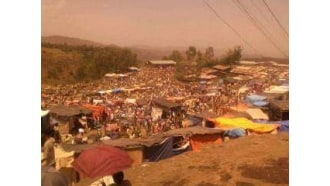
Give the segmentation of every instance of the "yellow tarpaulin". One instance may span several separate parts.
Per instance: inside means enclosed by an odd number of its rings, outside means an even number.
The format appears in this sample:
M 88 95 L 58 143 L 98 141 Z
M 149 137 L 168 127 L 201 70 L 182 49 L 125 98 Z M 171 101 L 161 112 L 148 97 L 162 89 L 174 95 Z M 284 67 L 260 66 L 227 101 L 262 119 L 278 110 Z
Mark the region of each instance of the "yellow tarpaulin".
M 226 130 L 232 128 L 240 128 L 247 129 L 251 130 L 255 132 L 265 133 L 270 132 L 279 127 L 279 125 L 277 124 L 261 124 L 255 123 L 245 118 L 229 118 L 219 117 L 213 120 L 217 128 L 223 129 Z

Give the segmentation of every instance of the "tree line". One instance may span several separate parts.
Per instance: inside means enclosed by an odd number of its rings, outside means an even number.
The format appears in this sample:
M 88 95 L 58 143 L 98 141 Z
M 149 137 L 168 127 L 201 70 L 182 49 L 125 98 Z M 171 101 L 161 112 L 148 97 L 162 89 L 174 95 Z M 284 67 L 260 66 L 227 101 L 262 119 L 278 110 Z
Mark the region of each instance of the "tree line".
M 236 46 L 232 49 L 228 50 L 225 55 L 220 58 L 216 58 L 214 54 L 214 50 L 211 46 L 206 48 L 204 53 L 196 48 L 195 46 L 189 46 L 184 55 L 177 50 L 172 51 L 170 55 L 163 57 L 164 60 L 173 60 L 177 62 L 176 70 L 175 75 L 177 79 L 181 80 L 185 80 L 185 76 L 188 74 L 198 77 L 202 68 L 207 67 L 211 67 L 219 64 L 224 65 L 231 65 L 236 64 L 241 59 L 242 55 L 242 49 L 240 46 Z
M 74 46 L 63 44 L 42 43 L 42 48 L 55 48 L 60 50 L 68 54 L 74 54 L 78 59 L 75 63 L 56 61 L 56 58 L 50 59 L 53 57 L 42 51 L 42 64 L 52 63 L 57 68 L 48 69 L 48 74 L 47 78 L 53 79 L 66 78 L 63 74 L 63 70 L 70 66 L 74 65 L 75 67 L 69 73 L 70 78 L 76 81 L 83 81 L 94 80 L 102 78 L 106 73 L 116 72 L 116 73 L 125 71 L 130 66 L 134 66 L 138 64 L 137 55 L 129 49 L 112 46 L 99 47 L 82 45 L 83 46 Z
M 185 61 L 189 63 L 195 63 L 199 66 L 201 67 L 205 67 L 218 64 L 229 65 L 235 64 L 241 59 L 242 55 L 242 49 L 240 46 L 236 46 L 232 49 L 229 49 L 223 57 L 219 58 L 215 58 L 214 51 L 213 47 L 207 47 L 204 53 L 193 46 L 189 46 L 184 55 L 180 52 L 177 50 L 172 51 L 171 55 L 165 56 L 162 58 L 165 60 L 173 60 L 179 63 Z

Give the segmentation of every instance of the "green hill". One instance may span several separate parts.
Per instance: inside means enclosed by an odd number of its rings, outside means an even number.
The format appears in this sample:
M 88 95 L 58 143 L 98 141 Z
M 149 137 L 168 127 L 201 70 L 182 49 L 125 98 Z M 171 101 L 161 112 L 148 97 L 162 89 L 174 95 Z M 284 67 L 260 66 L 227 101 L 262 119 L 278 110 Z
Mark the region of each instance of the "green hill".
M 70 83 L 85 81 L 96 80 L 102 78 L 106 73 L 113 72 L 122 72 L 126 70 L 128 66 L 133 66 L 137 65 L 137 55 L 129 49 L 111 46 L 95 47 L 97 46 L 73 46 L 65 44 L 60 44 L 42 43 L 41 52 L 41 79 L 42 83 L 47 84 Z

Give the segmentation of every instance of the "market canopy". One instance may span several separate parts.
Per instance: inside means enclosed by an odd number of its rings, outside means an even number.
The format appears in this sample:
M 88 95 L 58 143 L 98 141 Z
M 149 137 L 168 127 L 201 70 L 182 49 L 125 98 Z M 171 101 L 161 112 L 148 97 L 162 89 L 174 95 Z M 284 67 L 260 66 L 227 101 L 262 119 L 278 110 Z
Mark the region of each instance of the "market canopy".
M 260 119 L 265 120 L 269 120 L 268 114 L 267 116 L 261 109 L 257 108 L 250 108 L 245 111 L 251 116 L 251 118 L 256 120 Z
M 82 114 L 91 114 L 92 112 L 92 111 L 86 108 L 78 106 L 71 106 L 61 105 L 57 105 L 55 106 L 50 108 L 50 113 L 53 113 L 59 116 L 72 116 Z
M 155 98 L 157 99 L 153 99 L 152 101 L 155 106 L 158 106 L 162 108 L 169 109 L 178 107 L 182 106 L 180 104 L 173 102 L 163 98 Z

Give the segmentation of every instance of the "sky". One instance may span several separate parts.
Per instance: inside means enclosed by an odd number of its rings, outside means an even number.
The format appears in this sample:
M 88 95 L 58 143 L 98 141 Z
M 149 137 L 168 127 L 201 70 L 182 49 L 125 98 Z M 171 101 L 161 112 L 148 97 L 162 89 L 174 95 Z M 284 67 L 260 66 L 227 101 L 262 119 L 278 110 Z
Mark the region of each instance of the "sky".
M 213 47 L 215 51 L 226 50 L 235 46 L 239 45 L 243 47 L 243 54 L 249 54 L 284 58 L 288 56 L 289 50 L 289 39 L 285 32 L 289 32 L 289 0 L 209 0 L 205 0 L 216 12 L 221 19 L 209 8 L 203 0 L 89 0 L 41 0 L 41 32 L 42 36 L 60 35 L 90 40 L 106 44 L 112 44 L 129 47 L 135 46 L 161 48 L 187 48 L 192 45 L 202 50 L 209 46 Z M 264 3 L 265 1 L 284 29 L 283 30 Z M 249 12 L 248 16 L 244 11 Z M 242 6 L 240 10 L 239 2 Z M 220 20 L 223 19 L 227 24 Z

